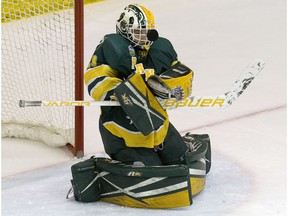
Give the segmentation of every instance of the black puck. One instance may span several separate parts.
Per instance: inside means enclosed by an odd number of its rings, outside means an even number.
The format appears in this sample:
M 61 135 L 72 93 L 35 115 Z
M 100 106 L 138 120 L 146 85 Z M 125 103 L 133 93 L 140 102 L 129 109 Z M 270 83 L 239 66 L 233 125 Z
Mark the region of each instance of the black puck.
M 148 40 L 152 41 L 156 41 L 157 40 L 159 36 L 157 30 L 153 29 L 149 29 L 151 30 L 148 30 L 147 35 Z

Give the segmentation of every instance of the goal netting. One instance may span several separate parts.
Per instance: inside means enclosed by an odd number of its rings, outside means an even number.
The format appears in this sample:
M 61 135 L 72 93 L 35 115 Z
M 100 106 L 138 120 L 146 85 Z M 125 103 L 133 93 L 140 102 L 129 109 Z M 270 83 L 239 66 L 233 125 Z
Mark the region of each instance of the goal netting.
M 2 74 L 1 85 L 2 98 L 1 99 L 2 137 L 13 137 L 26 138 L 42 141 L 51 146 L 62 146 L 69 143 L 75 147 L 75 107 L 35 107 L 19 108 L 19 99 L 30 100 L 60 100 L 62 101 L 75 100 L 75 30 L 75 5 L 73 0 L 3 0 L 1 2 L 2 15 L 1 50 L 2 48 L 1 59 Z

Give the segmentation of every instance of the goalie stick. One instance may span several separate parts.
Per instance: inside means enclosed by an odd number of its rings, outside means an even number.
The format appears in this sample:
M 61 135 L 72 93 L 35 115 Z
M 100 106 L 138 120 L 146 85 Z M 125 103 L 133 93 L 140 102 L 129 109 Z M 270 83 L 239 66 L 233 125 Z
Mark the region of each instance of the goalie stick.
M 234 83 L 230 90 L 221 95 L 215 96 L 192 96 L 178 102 L 175 98 L 166 99 L 162 99 L 160 102 L 162 106 L 166 109 L 182 108 L 187 109 L 205 108 L 222 109 L 231 106 L 238 98 L 247 88 L 253 80 L 264 67 L 265 64 L 263 60 L 259 59 L 255 59 L 254 61 L 250 63 L 240 75 L 238 79 Z M 42 106 L 46 107 L 61 106 L 65 107 L 66 106 L 120 106 L 119 102 L 115 101 L 35 101 L 19 100 L 19 106 L 21 107 Z

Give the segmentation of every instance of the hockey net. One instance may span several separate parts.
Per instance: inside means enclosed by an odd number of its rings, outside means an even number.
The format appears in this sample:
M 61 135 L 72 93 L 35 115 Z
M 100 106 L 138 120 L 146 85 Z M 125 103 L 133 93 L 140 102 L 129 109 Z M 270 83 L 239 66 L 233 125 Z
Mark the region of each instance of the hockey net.
M 16 0 L 1 0 L 2 17 L 1 46 L 2 53 L 1 60 L 2 77 L 1 81 L 2 89 L 1 108 L 2 137 L 9 137 L 26 138 L 34 140 L 39 140 L 51 146 L 63 146 L 68 144 L 70 149 L 74 154 L 79 156 L 83 155 L 83 109 L 80 107 L 49 107 L 40 108 L 36 107 L 26 108 L 19 108 L 19 99 L 36 100 L 41 100 L 45 99 L 54 100 L 83 100 L 83 73 L 83 0 L 57 0 L 53 1 L 49 0 L 26 0 L 22 1 Z

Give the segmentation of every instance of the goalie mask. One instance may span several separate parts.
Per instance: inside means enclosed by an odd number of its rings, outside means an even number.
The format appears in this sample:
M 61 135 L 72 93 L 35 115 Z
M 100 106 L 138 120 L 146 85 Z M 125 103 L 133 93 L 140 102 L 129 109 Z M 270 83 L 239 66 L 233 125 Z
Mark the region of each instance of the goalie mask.
M 153 42 L 158 39 L 158 33 L 155 27 L 155 23 L 153 14 L 149 10 L 142 6 L 135 4 L 131 4 L 124 9 L 116 23 L 116 31 L 123 36 L 133 43 L 133 46 L 137 46 L 142 48 L 146 48 L 150 46 Z

